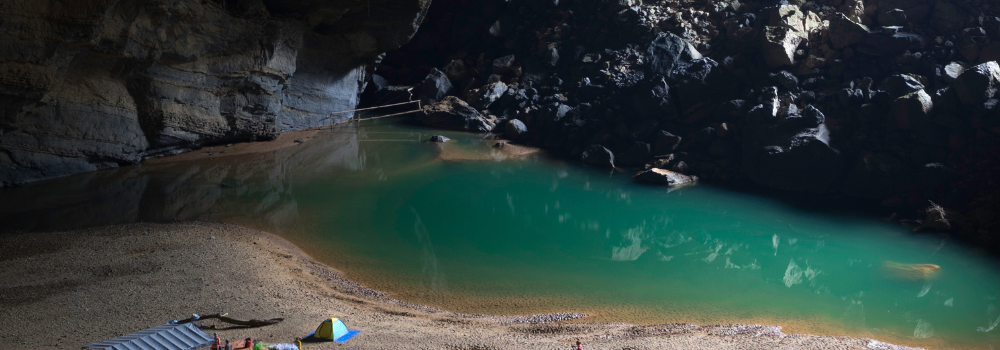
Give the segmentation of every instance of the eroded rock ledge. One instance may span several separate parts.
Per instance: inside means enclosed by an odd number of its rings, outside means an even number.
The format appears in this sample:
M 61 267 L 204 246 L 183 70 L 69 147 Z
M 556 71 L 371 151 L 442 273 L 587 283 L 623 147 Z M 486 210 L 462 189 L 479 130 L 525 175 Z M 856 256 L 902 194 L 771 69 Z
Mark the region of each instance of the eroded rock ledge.
M 0 175 L 0 185 L 10 185 L 140 162 L 144 158 L 187 150 L 207 144 L 269 139 L 281 132 L 329 124 L 353 116 L 345 113 L 331 118 L 328 113 L 356 107 L 359 93 L 380 54 L 408 42 L 424 18 L 431 0 L 151 0 L 86 0 L 66 2 L 51 0 L 13 0 L 0 3 Z

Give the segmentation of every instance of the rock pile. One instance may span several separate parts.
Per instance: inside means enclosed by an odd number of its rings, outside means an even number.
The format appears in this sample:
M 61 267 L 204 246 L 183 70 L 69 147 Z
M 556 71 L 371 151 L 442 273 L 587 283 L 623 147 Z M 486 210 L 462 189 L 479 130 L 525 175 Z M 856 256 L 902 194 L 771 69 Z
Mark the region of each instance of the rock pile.
M 707 181 L 752 185 L 792 192 L 840 194 L 878 201 L 887 206 L 923 214 L 929 200 L 970 214 L 962 222 L 976 239 L 996 243 L 988 232 L 1000 231 L 1000 223 L 986 213 L 1000 203 L 996 178 L 1000 173 L 1000 65 L 1000 8 L 986 1 L 932 0 L 709 1 L 515 0 L 490 2 L 491 11 L 467 16 L 493 25 L 479 37 L 438 56 L 439 66 L 407 66 L 391 54 L 375 74 L 393 77 L 395 83 L 455 87 L 451 93 L 437 89 L 421 96 L 433 102 L 443 93 L 461 97 L 497 126 L 491 130 L 599 167 L 629 167 L 647 171 L 640 179 L 663 180 L 665 172 L 693 175 Z

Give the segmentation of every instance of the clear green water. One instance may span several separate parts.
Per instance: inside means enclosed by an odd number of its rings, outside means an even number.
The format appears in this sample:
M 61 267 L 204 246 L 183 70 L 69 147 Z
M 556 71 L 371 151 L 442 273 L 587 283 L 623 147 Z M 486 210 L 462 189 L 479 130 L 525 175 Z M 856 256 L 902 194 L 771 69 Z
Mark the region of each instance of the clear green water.
M 0 191 L 0 221 L 6 228 L 44 230 L 133 221 L 206 220 L 234 222 L 281 234 L 357 281 L 406 301 L 437 306 L 458 312 L 499 314 L 574 311 L 595 315 L 592 320 L 644 323 L 761 323 L 783 325 L 786 331 L 873 337 L 885 341 L 938 348 L 987 348 L 1000 345 L 999 327 L 1000 269 L 994 260 L 941 236 L 911 234 L 907 229 L 871 217 L 800 210 L 785 202 L 700 185 L 673 190 L 634 184 L 627 173 L 611 173 L 550 159 L 541 154 L 504 160 L 475 134 L 443 133 L 456 141 L 443 145 L 420 142 L 436 131 L 390 124 L 343 128 L 321 133 L 305 144 L 270 152 L 193 161 L 158 163 L 82 175 Z M 913 281 L 888 278 L 880 267 L 885 262 L 940 265 L 940 274 L 934 279 Z

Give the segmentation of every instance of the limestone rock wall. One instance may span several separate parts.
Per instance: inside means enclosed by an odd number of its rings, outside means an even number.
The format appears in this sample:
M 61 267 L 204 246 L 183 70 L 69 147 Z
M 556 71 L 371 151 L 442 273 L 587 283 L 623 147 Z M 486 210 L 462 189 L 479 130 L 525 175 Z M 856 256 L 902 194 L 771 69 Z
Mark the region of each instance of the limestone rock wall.
M 207 144 L 269 139 L 281 132 L 330 124 L 353 116 L 345 113 L 330 117 L 329 112 L 353 109 L 369 72 L 382 53 L 408 42 L 424 18 L 431 0 L 84 0 L 74 1 L 38 0 L 11 0 L 0 3 L 0 185 L 10 185 L 139 162 L 148 157 L 185 151 Z

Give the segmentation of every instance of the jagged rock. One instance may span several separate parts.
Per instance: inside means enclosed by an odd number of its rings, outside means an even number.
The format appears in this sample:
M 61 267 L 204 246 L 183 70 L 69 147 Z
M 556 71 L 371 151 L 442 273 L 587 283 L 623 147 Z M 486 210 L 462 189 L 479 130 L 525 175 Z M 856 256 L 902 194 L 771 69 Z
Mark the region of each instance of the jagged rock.
M 913 51 L 917 51 L 922 50 L 925 46 L 925 41 L 924 37 L 918 34 L 902 32 L 892 34 L 880 33 L 871 33 L 863 37 L 857 46 L 857 51 L 863 53 L 876 56 L 892 56 L 904 53 L 908 50 Z
M 944 66 L 943 71 L 942 77 L 946 82 L 951 83 L 955 81 L 967 68 L 967 66 L 960 62 L 952 62 Z
M 930 204 L 925 210 L 925 216 L 920 227 L 913 230 L 916 231 L 931 230 L 936 231 L 948 231 L 952 229 L 951 220 L 948 218 L 951 216 L 945 208 L 931 201 Z
M 663 155 L 674 152 L 678 147 L 682 140 L 682 138 L 667 131 L 661 129 L 656 135 L 655 146 L 654 151 L 656 155 Z
M 789 108 L 781 104 L 775 91 L 770 91 L 760 105 L 753 108 L 747 115 L 743 143 L 742 163 L 744 172 L 758 184 L 775 189 L 810 192 L 825 192 L 830 190 L 843 172 L 843 160 L 839 151 L 831 146 L 829 132 L 825 124 L 825 118 L 819 110 L 812 106 L 808 106 L 800 113 L 781 116 L 778 111 Z
M 638 181 L 643 183 L 656 185 L 677 186 L 696 183 L 699 179 L 695 176 L 691 176 L 669 170 L 657 168 L 651 168 L 651 169 L 640 172 L 634 178 Z
M 766 63 L 771 67 L 778 67 L 791 65 L 795 63 L 794 56 L 795 50 L 804 39 L 793 30 L 785 27 L 771 26 L 765 27 L 763 39 L 764 40 L 762 49 Z
M 924 89 L 925 86 L 923 81 L 927 80 L 925 78 L 911 74 L 897 74 L 886 78 L 881 83 L 879 87 L 882 90 L 887 92 L 892 100 L 913 92 Z
M 798 6 L 792 5 L 782 5 L 771 8 L 768 14 L 769 21 L 768 25 L 773 26 L 786 27 L 799 32 L 804 32 L 807 30 L 804 26 L 805 14 L 800 10 Z
M 672 76 L 677 72 L 691 65 L 694 60 L 702 59 L 703 57 L 699 51 L 689 42 L 678 36 L 668 32 L 663 32 L 658 35 L 650 44 L 647 51 L 650 69 L 656 74 L 668 77 Z
M 428 142 L 441 143 L 447 142 L 451 140 L 451 139 L 442 135 L 433 135 L 428 141 Z
M 513 55 L 508 55 L 495 59 L 492 64 L 492 72 L 495 74 L 504 75 L 512 72 L 514 68 L 515 56 Z
M 424 124 L 436 127 L 477 132 L 490 132 L 495 126 L 495 121 L 484 116 L 477 110 L 458 98 L 453 96 L 447 96 L 441 101 L 430 105 L 424 106 L 423 113 L 417 115 L 416 119 Z
M 798 92 L 799 90 L 798 86 L 799 82 L 798 78 L 790 72 L 783 70 L 776 73 L 771 73 L 770 77 L 772 81 L 775 81 L 788 91 Z
M 583 152 L 580 159 L 586 164 L 591 166 L 605 168 L 614 168 L 615 166 L 614 162 L 615 160 L 614 154 L 606 148 L 600 145 L 595 144 L 587 147 Z
M 450 80 L 445 73 L 433 67 L 430 72 L 423 81 L 420 87 L 419 93 L 423 101 L 428 104 L 440 101 L 446 96 L 453 93 L 455 90 Z
M 644 164 L 650 157 L 651 148 L 649 144 L 644 142 L 634 142 L 618 159 L 619 165 L 630 166 L 638 166 Z
M 472 105 L 477 108 L 483 110 L 488 109 L 491 105 L 502 97 L 508 90 L 508 85 L 502 82 L 494 82 L 477 89 L 470 90 L 468 98 L 472 102 Z
M 927 123 L 933 107 L 932 99 L 924 90 L 920 89 L 897 98 L 893 101 L 891 113 L 892 119 L 888 122 L 890 129 L 894 129 L 911 130 L 920 128 Z
M 954 82 L 954 88 L 961 102 L 966 105 L 976 105 L 981 104 L 995 95 L 1000 85 L 1000 66 L 994 61 L 992 61 L 971 67 L 963 72 Z
M 504 133 L 505 137 L 511 140 L 518 140 L 527 134 L 527 128 L 523 122 L 517 119 L 513 119 L 509 121 L 505 127 Z
M 870 32 L 869 28 L 863 24 L 854 21 L 848 18 L 843 13 L 837 13 L 830 19 L 829 30 L 829 36 L 834 49 L 842 49 L 850 45 L 857 43 Z
M 638 112 L 645 118 L 669 120 L 675 118 L 678 113 L 668 83 L 662 78 L 651 81 L 648 85 L 640 87 L 637 92 L 633 95 L 633 101 Z

